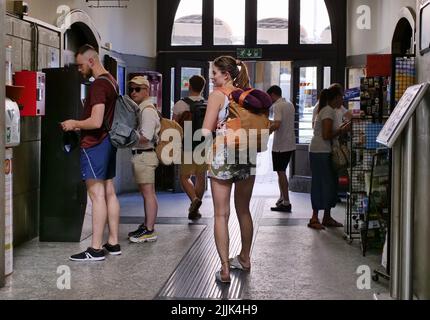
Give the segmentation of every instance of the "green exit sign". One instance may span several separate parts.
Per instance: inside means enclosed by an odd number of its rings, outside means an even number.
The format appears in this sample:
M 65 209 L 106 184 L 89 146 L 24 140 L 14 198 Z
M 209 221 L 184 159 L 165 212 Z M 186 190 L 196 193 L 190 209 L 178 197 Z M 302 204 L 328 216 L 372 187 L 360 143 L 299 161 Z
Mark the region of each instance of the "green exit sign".
M 237 57 L 240 59 L 261 59 L 263 55 L 263 50 L 260 48 L 238 48 L 237 51 Z

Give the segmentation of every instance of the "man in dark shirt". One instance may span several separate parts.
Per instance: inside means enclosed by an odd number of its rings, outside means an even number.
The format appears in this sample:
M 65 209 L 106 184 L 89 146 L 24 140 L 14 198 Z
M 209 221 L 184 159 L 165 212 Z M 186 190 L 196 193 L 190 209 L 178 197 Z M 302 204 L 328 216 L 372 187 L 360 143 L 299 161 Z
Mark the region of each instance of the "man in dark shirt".
M 119 90 L 116 81 L 103 66 L 96 50 L 88 44 L 79 49 L 76 55 L 76 62 L 80 73 L 89 80 L 92 76 L 96 80 L 91 84 L 84 108 L 84 114 L 82 120 L 68 120 L 61 124 L 64 131 L 81 131 L 81 164 L 82 178 L 86 183 L 89 196 L 92 202 L 93 228 L 92 246 L 82 253 L 69 257 L 73 261 L 101 261 L 105 260 L 104 248 L 110 255 L 121 255 L 118 238 L 120 205 L 115 192 L 113 180 L 116 174 L 116 149 L 112 146 L 105 123 L 112 124 L 115 106 Z M 107 222 L 109 227 L 109 238 L 107 243 L 103 246 L 103 233 Z

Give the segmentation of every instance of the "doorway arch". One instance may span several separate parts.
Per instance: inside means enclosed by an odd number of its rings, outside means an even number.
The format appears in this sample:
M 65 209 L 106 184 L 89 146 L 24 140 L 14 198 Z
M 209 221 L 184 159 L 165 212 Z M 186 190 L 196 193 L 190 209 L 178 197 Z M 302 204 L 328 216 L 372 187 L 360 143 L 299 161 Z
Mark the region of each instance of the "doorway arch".
M 101 43 L 101 37 L 96 28 L 94 23 L 88 14 L 81 10 L 77 9 L 69 12 L 60 19 L 57 24 L 61 27 L 62 33 L 63 65 L 67 65 L 74 62 L 74 55 L 79 48 L 83 45 L 88 44 L 92 45 L 100 53 Z
M 415 12 L 410 7 L 405 7 L 400 10 L 399 19 L 395 28 L 392 40 L 392 54 L 399 55 L 411 54 L 415 54 L 415 43 L 416 21 L 416 17 Z

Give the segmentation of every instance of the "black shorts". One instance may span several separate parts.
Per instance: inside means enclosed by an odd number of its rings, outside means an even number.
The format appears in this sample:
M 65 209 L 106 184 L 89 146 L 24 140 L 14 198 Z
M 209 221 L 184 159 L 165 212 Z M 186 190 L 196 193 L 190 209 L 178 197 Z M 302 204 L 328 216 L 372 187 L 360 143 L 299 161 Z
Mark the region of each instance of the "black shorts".
M 274 172 L 282 172 L 286 171 L 289 165 L 291 158 L 294 153 L 294 151 L 289 151 L 291 152 L 272 152 L 273 166 Z

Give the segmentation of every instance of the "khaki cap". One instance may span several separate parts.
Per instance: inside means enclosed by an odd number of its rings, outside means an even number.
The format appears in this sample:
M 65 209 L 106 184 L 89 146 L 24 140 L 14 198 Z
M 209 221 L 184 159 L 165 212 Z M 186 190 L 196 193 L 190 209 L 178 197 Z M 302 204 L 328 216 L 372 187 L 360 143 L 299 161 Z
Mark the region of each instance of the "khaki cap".
M 144 86 L 148 88 L 150 87 L 150 83 L 149 82 L 146 78 L 147 77 L 139 76 L 135 76 L 131 81 L 130 79 L 129 84 L 131 83 L 135 84 L 139 86 Z

